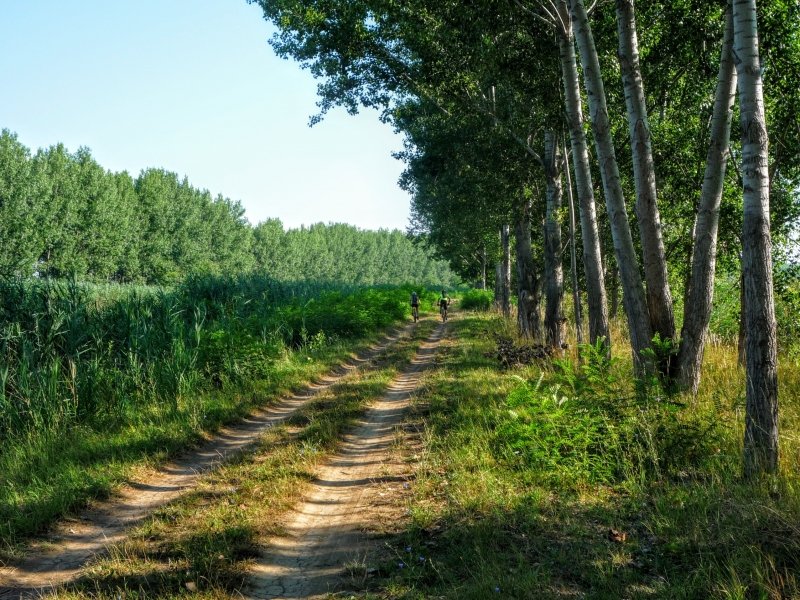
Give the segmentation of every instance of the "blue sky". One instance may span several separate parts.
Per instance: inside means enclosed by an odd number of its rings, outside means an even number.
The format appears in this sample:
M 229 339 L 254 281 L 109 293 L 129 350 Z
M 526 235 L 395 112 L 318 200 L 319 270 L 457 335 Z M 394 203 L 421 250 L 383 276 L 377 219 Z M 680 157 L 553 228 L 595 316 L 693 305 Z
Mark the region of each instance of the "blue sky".
M 21 142 L 33 149 L 63 141 L 71 151 L 87 145 L 99 163 L 108 169 L 136 174 L 144 167 L 162 167 L 188 177 L 192 185 L 241 200 L 252 223 L 276 216 L 287 226 L 331 221 L 351 223 L 364 228 L 406 228 L 410 198 L 395 184 L 403 166 L 389 154 L 402 147 L 402 139 L 369 112 L 353 117 L 338 109 L 313 129 L 308 127 L 308 117 L 316 112 L 316 82 L 295 63 L 277 58 L 267 42 L 272 30 L 258 7 L 241 0 L 0 0 L 0 127 L 17 132 Z

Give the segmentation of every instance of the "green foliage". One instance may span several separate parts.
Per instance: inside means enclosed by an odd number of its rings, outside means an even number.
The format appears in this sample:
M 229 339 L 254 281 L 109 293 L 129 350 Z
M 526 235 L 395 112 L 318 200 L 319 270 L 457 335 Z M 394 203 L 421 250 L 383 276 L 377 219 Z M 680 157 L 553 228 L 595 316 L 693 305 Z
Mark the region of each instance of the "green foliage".
M 365 231 L 346 224 L 317 224 L 297 229 L 284 230 L 281 221 L 270 218 L 254 228 L 254 249 L 257 271 L 282 281 L 298 281 L 335 282 L 341 285 L 396 285 L 414 281 L 428 285 L 452 287 L 460 282 L 443 261 L 433 259 L 430 251 L 416 244 L 400 231 Z
M 140 206 L 139 227 L 141 238 L 138 250 L 138 258 L 142 277 L 149 282 L 165 283 L 179 281 L 187 274 L 217 274 L 246 272 L 252 269 L 254 263 L 251 251 L 252 232 L 240 204 L 220 196 L 213 198 L 207 190 L 196 190 L 186 179 L 180 180 L 176 174 L 160 169 L 149 169 L 142 172 L 136 180 L 135 187 Z
M 0 228 L 5 247 L 0 253 L 0 275 L 8 276 L 64 278 L 73 277 L 96 282 L 145 282 L 153 284 L 175 283 L 190 273 L 248 272 L 254 263 L 251 246 L 252 232 L 240 204 L 223 197 L 212 198 L 208 191 L 196 189 L 173 173 L 158 169 L 146 169 L 134 180 L 126 173 L 111 173 L 100 167 L 86 147 L 71 154 L 61 143 L 38 151 L 33 157 L 9 130 L 0 131 Z
M 38 191 L 38 183 L 31 166 L 29 151 L 17 139 L 16 135 L 4 130 L 0 134 L 0 237 L 4 242 L 0 248 L 0 272 L 13 273 L 24 273 L 31 269 L 36 259 L 36 222 L 32 207 Z
M 800 267 L 797 263 L 787 262 L 775 263 L 773 274 L 774 280 L 774 293 L 776 320 L 779 348 L 783 352 L 798 352 L 800 336 Z M 714 304 L 709 330 L 715 340 L 735 341 L 739 333 L 740 323 L 740 297 L 741 291 L 739 278 L 735 276 L 722 276 L 717 278 L 714 295 Z
M 734 276 L 722 276 L 716 278 L 715 283 L 713 305 L 709 327 L 709 332 L 715 337 L 730 340 L 735 340 L 739 331 L 740 309 L 740 291 L 739 278 Z
M 484 311 L 489 309 L 494 301 L 494 294 L 489 290 L 472 289 L 467 291 L 460 295 L 459 304 L 460 308 L 467 310 L 475 310 Z
M 306 343 L 321 332 L 328 336 L 336 336 L 345 338 L 363 336 L 368 332 L 388 325 L 408 316 L 410 312 L 408 301 L 410 289 L 402 288 L 400 292 L 396 289 L 371 289 L 349 294 L 336 291 L 330 291 L 304 302 L 294 302 L 280 309 L 277 318 L 284 325 L 287 342 L 297 346 Z
M 425 431 L 412 491 L 410 522 L 400 534 L 383 541 L 398 557 L 382 565 L 377 586 L 393 598 L 634 598 L 796 598 L 800 592 L 800 539 L 795 534 L 800 517 L 797 421 L 800 378 L 795 359 L 781 355 L 783 465 L 779 474 L 756 485 L 740 478 L 742 375 L 736 364 L 736 345 L 714 343 L 707 354 L 707 375 L 697 397 L 686 407 L 636 396 L 628 361 L 606 361 L 603 349 L 585 348 L 585 369 L 565 363 L 539 380 L 539 367 L 522 368 L 510 375 L 485 355 L 492 346 L 491 332 L 507 327 L 489 315 L 472 314 L 453 321 L 454 339 L 440 351 L 439 368 L 428 375 L 416 401 L 413 425 Z M 600 427 L 615 427 L 616 439 L 606 443 L 610 456 L 597 454 L 581 432 L 592 434 Z M 497 431 L 510 423 L 517 437 L 509 438 Z M 545 432 L 551 447 L 539 450 Z M 520 417 L 512 421 L 508 410 L 519 411 Z M 519 441 L 519 455 L 509 444 Z M 601 481 L 610 471 L 614 479 Z
M 800 263 L 787 263 L 775 266 L 774 275 L 776 319 L 778 324 L 778 330 L 779 342 L 784 349 L 794 348 L 800 352 L 800 300 Z
M 561 394 L 559 385 L 543 390 L 541 380 L 535 384 L 524 382 L 508 395 L 507 402 L 508 410 L 497 429 L 497 445 L 500 452 L 511 450 L 513 456 L 505 456 L 510 461 L 518 460 L 527 469 L 540 474 L 545 478 L 575 482 L 607 482 L 615 478 L 618 459 L 616 433 L 601 411 L 586 410 L 597 405 L 580 404 L 575 398 L 569 398 Z
M 75 460 L 97 461 L 96 450 L 103 449 L 103 462 L 176 448 L 189 442 L 202 431 L 240 413 L 265 396 L 236 397 L 236 392 L 259 384 L 283 385 L 304 371 L 294 366 L 288 375 L 283 371 L 294 346 L 303 351 L 303 370 L 317 364 L 310 356 L 334 347 L 336 341 L 363 337 L 408 316 L 410 287 L 333 291 L 301 282 L 283 284 L 264 277 L 207 277 L 193 277 L 175 288 L 91 284 L 72 281 L 0 279 L 0 439 L 0 468 L 4 484 L 0 489 L 0 535 L 13 537 L 30 531 L 109 485 L 109 469 L 99 469 L 97 477 L 86 472 L 76 481 L 74 463 L 60 465 L 60 454 Z M 80 438 L 74 453 L 58 448 L 76 435 Z
M 505 459 L 517 464 L 538 479 L 551 483 L 555 481 L 580 486 L 590 484 L 619 482 L 629 478 L 645 481 L 701 469 L 713 458 L 719 446 L 723 430 L 712 414 L 688 411 L 665 394 L 657 378 L 637 382 L 633 390 L 622 377 L 616 359 L 607 359 L 602 342 L 583 349 L 583 364 L 576 365 L 569 361 L 556 361 L 554 373 L 544 375 L 535 383 L 524 381 L 507 396 L 505 411 L 497 428 L 496 449 Z
M 210 278 L 190 278 L 185 285 L 170 291 L 156 288 L 117 288 L 109 295 L 106 288 L 73 282 L 7 280 L 0 283 L 0 354 L 3 364 L 0 398 L 0 435 L 24 436 L 28 433 L 60 429 L 75 421 L 91 423 L 108 415 L 131 419 L 151 402 L 165 403 L 176 409 L 179 399 L 197 390 L 223 386 L 227 382 L 267 373 L 270 360 L 280 355 L 285 344 L 299 346 L 328 339 L 360 337 L 407 317 L 410 288 L 388 288 L 322 292 L 289 284 L 284 286 L 266 278 Z

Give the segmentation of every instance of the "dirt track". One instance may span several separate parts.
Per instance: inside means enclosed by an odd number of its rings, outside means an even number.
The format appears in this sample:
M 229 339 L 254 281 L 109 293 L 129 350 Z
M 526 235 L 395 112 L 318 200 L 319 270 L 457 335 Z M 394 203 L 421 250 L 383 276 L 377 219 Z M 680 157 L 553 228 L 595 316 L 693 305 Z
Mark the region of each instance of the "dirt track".
M 128 529 L 140 522 L 155 510 L 193 488 L 201 476 L 229 458 L 254 443 L 265 430 L 283 421 L 321 392 L 339 381 L 349 373 L 376 358 L 412 329 L 410 324 L 399 332 L 389 336 L 317 383 L 292 396 L 284 398 L 264 409 L 255 412 L 236 425 L 223 429 L 211 440 L 182 458 L 164 466 L 155 476 L 144 481 L 130 483 L 111 500 L 99 504 L 82 514 L 77 520 L 59 524 L 48 538 L 33 544 L 26 559 L 17 564 L 0 568 L 0 599 L 37 597 L 56 586 L 66 583 L 75 578 L 88 560 L 126 537 Z
M 367 411 L 358 427 L 345 436 L 341 450 L 320 469 L 304 500 L 289 514 L 284 536 L 274 538 L 263 552 L 254 569 L 250 588 L 244 592 L 247 598 L 293 599 L 323 597 L 326 593 L 342 591 L 354 583 L 348 577 L 348 572 L 355 564 L 362 573 L 379 546 L 366 532 L 380 527 L 380 522 L 395 518 L 399 502 L 385 499 L 399 494 L 405 484 L 405 468 L 393 450 L 398 428 L 411 396 L 417 388 L 423 370 L 432 364 L 445 327 L 441 324 L 420 349 L 410 365 L 392 381 L 387 393 Z

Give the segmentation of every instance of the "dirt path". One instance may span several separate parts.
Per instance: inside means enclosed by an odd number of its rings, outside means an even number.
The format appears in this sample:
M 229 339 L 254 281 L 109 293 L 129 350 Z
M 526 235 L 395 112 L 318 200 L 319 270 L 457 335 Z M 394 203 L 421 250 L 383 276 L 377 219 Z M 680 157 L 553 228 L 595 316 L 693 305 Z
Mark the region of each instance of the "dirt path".
M 88 560 L 126 537 L 128 529 L 140 522 L 155 510 L 193 488 L 202 475 L 255 442 L 264 431 L 286 419 L 321 392 L 339 381 L 348 374 L 373 360 L 411 331 L 412 324 L 388 336 L 318 382 L 255 413 L 234 425 L 223 429 L 212 439 L 184 457 L 164 466 L 152 478 L 128 484 L 111 500 L 98 504 L 81 515 L 78 519 L 58 524 L 48 538 L 34 543 L 26 559 L 15 565 L 0 568 L 0 599 L 37 597 L 56 586 L 66 583 L 75 578 Z
M 423 370 L 431 365 L 444 332 L 444 326 L 440 325 L 420 349 L 410 365 L 392 381 L 387 393 L 366 412 L 361 423 L 344 438 L 341 450 L 321 468 L 305 499 L 289 514 L 284 536 L 272 539 L 255 566 L 250 587 L 244 592 L 247 598 L 275 598 L 290 599 L 323 597 L 327 593 L 346 589 L 354 583 L 347 576 L 350 569 L 357 564 L 362 574 L 379 545 L 365 533 L 397 518 L 398 502 L 386 498 L 398 495 L 404 486 L 404 466 L 393 450 L 398 428 L 411 396 L 417 388 Z

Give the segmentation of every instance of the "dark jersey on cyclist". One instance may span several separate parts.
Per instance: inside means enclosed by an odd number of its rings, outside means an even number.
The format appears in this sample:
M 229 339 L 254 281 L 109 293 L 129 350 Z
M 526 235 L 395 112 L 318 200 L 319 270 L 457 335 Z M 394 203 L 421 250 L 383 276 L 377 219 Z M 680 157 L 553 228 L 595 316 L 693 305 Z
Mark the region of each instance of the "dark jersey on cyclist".
M 419 301 L 418 296 L 416 292 L 412 292 L 411 295 L 410 303 L 412 307 L 418 307 L 419 303 Z

